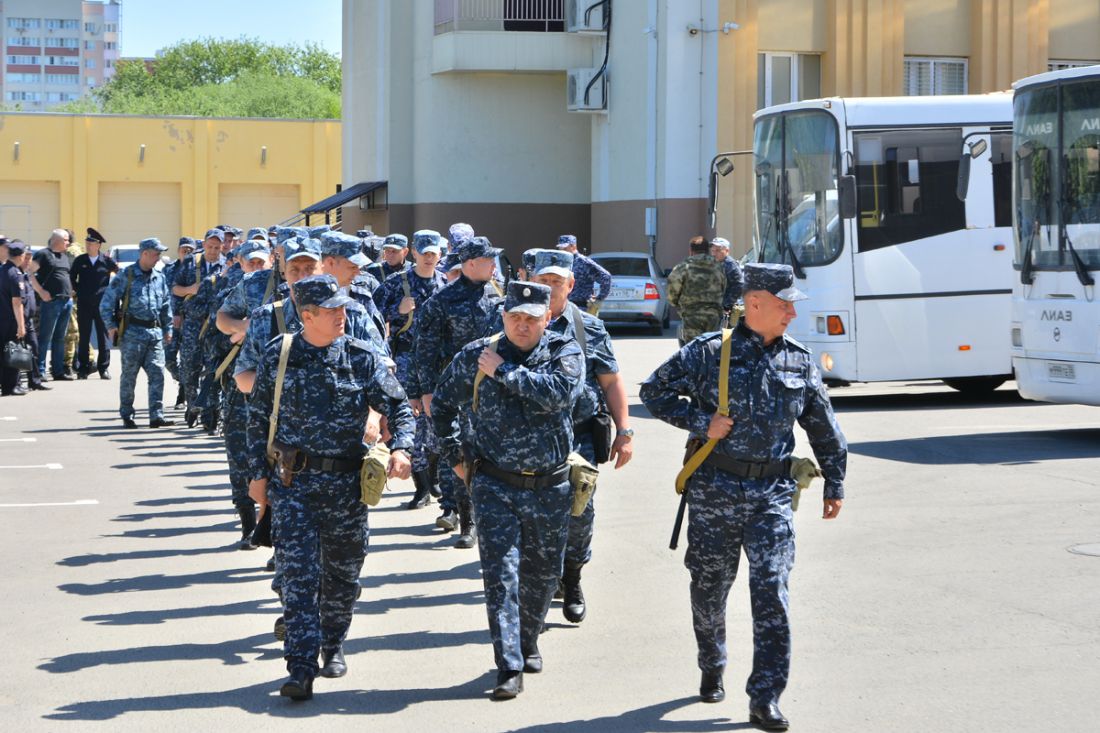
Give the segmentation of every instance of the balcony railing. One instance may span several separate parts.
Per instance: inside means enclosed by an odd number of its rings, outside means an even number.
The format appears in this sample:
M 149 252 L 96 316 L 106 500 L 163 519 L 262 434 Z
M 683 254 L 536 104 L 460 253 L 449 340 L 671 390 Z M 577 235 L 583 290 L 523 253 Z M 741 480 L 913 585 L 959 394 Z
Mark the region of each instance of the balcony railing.
M 435 35 L 456 31 L 501 31 L 564 32 L 564 0 L 435 0 Z

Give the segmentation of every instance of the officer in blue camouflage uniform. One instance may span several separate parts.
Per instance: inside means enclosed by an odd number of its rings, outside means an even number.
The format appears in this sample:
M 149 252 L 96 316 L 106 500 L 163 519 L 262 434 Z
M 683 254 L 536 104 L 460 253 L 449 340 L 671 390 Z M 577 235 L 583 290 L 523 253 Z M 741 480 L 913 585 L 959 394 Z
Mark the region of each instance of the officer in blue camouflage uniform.
M 576 340 L 548 331 L 550 287 L 523 281 L 510 282 L 504 307 L 503 337 L 477 340 L 463 347 L 444 372 L 434 394 L 432 415 L 445 463 L 464 477 L 470 470 L 489 626 L 498 674 L 493 698 L 510 699 L 523 690 L 523 672 L 541 672 L 542 660 L 537 644 L 562 568 L 572 496 L 566 459 L 573 447 L 572 407 L 583 393 L 584 359 Z M 469 415 L 471 424 L 468 436 L 461 433 L 460 412 Z
M 496 256 L 502 251 L 493 247 L 487 238 L 475 237 L 460 244 L 458 255 L 462 269 L 461 275 L 427 300 L 420 308 L 414 350 L 416 383 L 423 392 L 421 401 L 425 411 L 431 416 L 432 394 L 441 375 L 454 356 L 470 341 L 490 334 L 499 321 L 499 311 L 502 300 L 492 279 Z M 460 547 L 473 547 L 474 539 L 469 497 L 464 484 L 450 472 L 442 470 L 439 475 L 441 492 L 440 505 L 443 513 L 436 520 L 436 525 L 448 532 L 460 527 Z
M 582 394 L 574 406 L 574 450 L 596 465 L 594 438 L 598 413 L 610 416 L 617 430 L 606 460 L 614 460 L 616 470 L 632 459 L 634 431 L 630 428 L 626 389 L 606 329 L 601 321 L 567 300 L 574 283 L 573 257 L 570 253 L 558 250 L 534 250 L 534 262 L 530 265 L 534 280 L 551 288 L 551 321 L 549 330 L 577 340 L 585 354 L 586 378 Z M 593 496 L 581 516 L 570 516 L 569 533 L 562 579 L 563 613 L 570 623 L 579 623 L 585 620 L 587 609 L 580 581 L 582 567 L 591 560 L 595 513 Z M 578 338 L 578 328 L 584 333 Z
M 377 262 L 365 264 L 366 272 L 375 278 L 378 283 L 383 283 L 392 275 L 408 268 L 407 258 L 409 245 L 407 237 L 402 234 L 394 233 L 386 236 L 382 242 L 380 252 L 381 259 Z
M 172 294 L 183 299 L 180 353 L 180 374 L 182 378 L 187 404 L 187 424 L 193 426 L 198 414 L 193 408 L 198 393 L 201 364 L 200 335 L 209 314 L 210 301 L 215 293 L 217 279 L 226 267 L 226 262 L 221 252 L 225 234 L 216 228 L 208 231 L 204 239 L 202 255 L 196 264 L 194 256 L 184 261 L 177 269 L 174 275 Z
M 573 270 L 575 279 L 575 285 L 570 296 L 570 301 L 593 315 L 597 315 L 601 304 L 609 295 L 612 283 L 612 276 L 607 270 L 588 257 L 579 252 L 576 237 L 571 234 L 558 236 L 557 248 L 568 252 L 574 256 Z
M 257 548 L 250 539 L 257 523 L 255 502 L 248 495 L 249 477 L 247 459 L 247 412 L 246 397 L 232 381 L 234 354 L 246 333 L 248 316 L 256 309 L 271 301 L 276 293 L 276 275 L 271 266 L 271 253 L 267 246 L 266 232 L 261 231 L 263 238 L 248 239 L 239 249 L 242 271 L 248 270 L 226 294 L 216 316 L 218 330 L 230 343 L 230 349 L 213 368 L 223 395 L 222 402 L 223 428 L 233 503 L 241 520 L 242 535 L 239 549 L 250 550 Z
M 183 299 L 173 294 L 171 298 L 173 317 L 172 337 L 165 346 L 166 367 L 178 385 L 178 393 L 176 398 L 175 407 L 181 407 L 185 402 L 186 398 L 184 392 L 179 366 L 179 350 L 182 334 L 180 327 L 182 323 L 182 309 Z M 185 260 L 193 259 L 197 243 L 192 237 L 180 237 L 177 248 L 177 259 L 165 266 L 162 272 L 170 289 L 175 280 L 176 273 Z
M 436 231 L 422 230 L 414 234 L 413 247 L 415 262 L 414 268 L 392 274 L 375 294 L 377 304 L 388 325 L 390 352 L 396 366 L 396 374 L 407 394 L 412 395 L 411 404 L 417 423 L 416 437 L 412 460 L 412 474 L 415 490 L 414 496 L 406 506 L 410 509 L 420 508 L 430 502 L 430 494 L 440 495 L 437 488 L 438 454 L 430 419 L 424 412 L 419 397 L 423 392 L 415 382 L 416 372 L 412 364 L 419 306 L 446 285 L 446 277 L 436 269 L 440 254 L 440 236 Z
M 279 693 L 294 700 L 310 700 L 314 676 L 339 677 L 347 672 L 342 647 L 349 628 L 368 542 L 368 509 L 360 500 L 359 470 L 366 450 L 362 437 L 370 408 L 387 415 L 392 436 L 388 477 L 407 478 L 410 471 L 409 453 L 415 428 L 407 397 L 391 371 L 371 347 L 344 334 L 344 306 L 353 301 L 331 276 L 321 275 L 298 280 L 292 287 L 302 316 L 302 331 L 293 336 L 278 409 L 275 443 L 282 452 L 297 451 L 292 474 L 281 463 L 272 470 L 267 463 L 267 431 L 272 411 L 282 339 L 273 339 L 264 350 L 249 403 L 249 465 L 252 478 L 249 491 L 258 504 L 272 503 L 276 558 L 282 572 L 282 595 L 287 633 L 283 651 L 290 674 Z
M 171 426 L 173 422 L 164 419 L 163 408 L 164 369 L 164 340 L 171 338 L 172 318 L 170 297 L 164 275 L 155 269 L 161 253 L 168 250 L 155 237 L 141 240 L 139 247 L 139 261 L 111 279 L 99 304 L 100 314 L 107 329 L 108 340 L 114 341 L 120 325 L 115 313 L 121 311 L 123 302 L 127 300 L 127 312 L 123 315 L 125 326 L 120 345 L 122 369 L 119 387 L 120 399 L 120 414 L 126 428 L 135 428 L 134 415 L 135 383 L 139 369 L 145 369 L 148 385 L 149 428 Z
M 787 684 L 789 669 L 788 579 L 794 559 L 792 500 L 796 482 L 789 475 L 795 422 L 803 427 L 825 478 L 824 519 L 836 518 L 842 503 L 847 450 L 819 372 L 808 349 L 784 334 L 796 314 L 793 302 L 806 297 L 794 287 L 794 273 L 788 265 L 752 264 L 745 267 L 745 314 L 732 333 L 729 375 L 729 417 L 717 412 L 721 333 L 700 335 L 659 367 L 641 386 L 640 397 L 653 416 L 688 431 L 697 444 L 705 438 L 718 440 L 713 452 L 688 481 L 689 525 L 685 563 L 691 574 L 691 602 L 702 680 L 699 694 L 706 703 L 724 699 L 723 672 L 727 660 L 725 636 L 726 603 L 743 547 L 749 563 L 749 583 L 754 629 L 754 658 L 746 689 L 750 702 L 750 721 L 770 730 L 786 730 L 788 725 L 777 704 Z
M 320 235 L 320 241 L 322 260 L 322 272 L 335 276 L 340 287 L 349 289 L 349 294 L 369 317 L 377 333 L 376 342 L 384 347 L 385 320 L 379 311 L 373 299 L 373 292 L 378 286 L 369 274 L 362 272 L 361 268 L 369 265 L 369 260 L 362 254 L 360 242 L 358 238 L 338 232 L 325 232 Z
M 722 308 L 728 316 L 734 306 L 741 298 L 744 285 L 744 276 L 740 265 L 737 260 L 730 256 L 730 242 L 723 237 L 716 237 L 710 241 L 710 255 L 719 262 L 726 276 L 727 284 L 722 303 Z

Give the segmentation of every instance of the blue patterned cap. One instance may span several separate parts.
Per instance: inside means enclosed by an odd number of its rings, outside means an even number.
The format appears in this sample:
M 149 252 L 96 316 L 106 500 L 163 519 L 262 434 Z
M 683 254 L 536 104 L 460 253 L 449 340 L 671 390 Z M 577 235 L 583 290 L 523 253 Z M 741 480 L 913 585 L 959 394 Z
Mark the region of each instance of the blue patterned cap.
M 572 269 L 574 258 L 571 253 L 558 250 L 538 250 L 535 259 L 534 275 L 554 274 L 567 278 L 572 277 Z
M 522 267 L 528 274 L 528 276 L 533 276 L 535 272 L 535 265 L 536 257 L 539 252 L 546 251 L 541 248 L 532 248 L 523 252 L 522 257 Z
M 237 248 L 237 256 L 254 259 L 265 259 L 269 257 L 271 253 L 267 245 L 266 240 L 252 240 L 250 239 Z
M 139 251 L 154 250 L 160 252 L 164 252 L 168 250 L 168 248 L 162 244 L 158 238 L 152 237 L 141 240 L 139 244 Z
M 448 232 L 448 239 L 452 246 L 456 246 L 465 241 L 472 239 L 476 235 L 471 225 L 463 222 L 459 222 L 451 225 Z
M 246 240 L 260 239 L 266 242 L 269 240 L 267 229 L 260 227 L 252 227 L 248 232 Z
M 361 243 L 359 238 L 339 232 L 327 231 L 320 235 L 321 251 L 322 257 L 343 257 L 349 260 L 359 267 L 370 264 L 370 260 L 361 252 Z
M 791 302 L 803 300 L 808 297 L 794 286 L 795 277 L 793 269 L 790 265 L 767 263 L 750 263 L 744 267 L 744 291 L 766 291 L 785 301 Z
M 321 245 L 319 240 L 306 237 L 308 238 L 297 238 L 286 241 L 285 246 L 286 247 L 285 258 L 288 262 L 293 259 L 303 256 L 308 257 L 316 261 L 320 261 L 321 257 Z
M 185 236 L 180 238 L 178 243 L 177 248 L 188 247 L 194 249 L 198 246 L 195 239 Z
M 215 238 L 220 241 L 224 242 L 225 233 L 223 230 L 216 228 L 212 228 L 207 231 L 204 237 L 204 241 L 210 238 Z
M 576 235 L 566 234 L 558 236 L 557 247 L 562 248 L 569 246 L 575 246 L 577 243 Z
M 297 237 L 308 237 L 308 231 L 303 227 L 292 227 L 276 226 L 275 231 L 275 236 L 276 244 L 280 245 L 290 239 Z
M 438 266 L 443 272 L 448 272 L 457 268 L 461 268 L 461 261 L 459 258 L 457 253 L 453 252 L 445 256 Z
M 340 288 L 335 278 L 331 275 L 323 274 L 307 277 L 297 282 L 292 286 L 297 306 L 301 308 L 312 305 L 324 308 L 336 308 L 353 302 L 346 289 Z
M 333 231 L 331 226 L 327 224 L 317 225 L 311 226 L 306 229 L 306 235 L 311 238 L 320 239 L 323 234 L 330 231 Z
M 422 254 L 430 252 L 434 252 L 438 254 L 442 252 L 440 244 L 441 236 L 438 231 L 425 229 L 415 232 L 413 236 L 413 246 L 416 251 Z
M 478 236 L 459 244 L 458 253 L 461 262 L 465 262 L 473 259 L 482 258 L 491 258 L 501 254 L 502 250 L 498 248 L 494 248 L 488 238 L 484 237 Z
M 549 309 L 551 293 L 551 289 L 545 285 L 525 281 L 513 280 L 508 285 L 504 311 L 510 313 L 517 312 L 527 314 L 537 318 L 544 316 Z
M 386 236 L 382 244 L 383 249 L 388 248 L 403 249 L 408 247 L 408 239 L 403 235 L 398 233 L 394 233 Z

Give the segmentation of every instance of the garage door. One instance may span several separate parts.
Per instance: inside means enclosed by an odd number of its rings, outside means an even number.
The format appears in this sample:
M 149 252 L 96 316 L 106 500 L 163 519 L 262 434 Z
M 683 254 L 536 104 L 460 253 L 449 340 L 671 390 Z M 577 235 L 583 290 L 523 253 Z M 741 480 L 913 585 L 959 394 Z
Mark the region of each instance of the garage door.
M 298 185 L 268 184 L 261 185 L 243 184 L 221 184 L 219 188 L 219 209 L 218 222 L 238 227 L 246 230 L 255 226 L 266 227 L 290 218 L 300 209 Z
M 59 182 L 0 182 L 0 233 L 10 239 L 21 239 L 32 247 L 44 246 L 52 230 L 64 226 L 60 221 L 59 204 Z
M 156 183 L 100 182 L 99 187 L 99 223 L 94 225 L 107 239 L 109 246 L 120 244 L 135 244 L 148 237 L 157 237 L 168 247 L 170 253 L 175 254 L 175 246 L 181 234 L 181 188 L 179 183 Z

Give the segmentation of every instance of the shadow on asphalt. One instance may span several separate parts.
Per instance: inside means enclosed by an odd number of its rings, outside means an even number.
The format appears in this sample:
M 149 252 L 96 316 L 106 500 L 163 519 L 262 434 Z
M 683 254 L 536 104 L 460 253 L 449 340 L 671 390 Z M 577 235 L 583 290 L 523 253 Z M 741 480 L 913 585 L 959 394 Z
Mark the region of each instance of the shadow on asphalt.
M 958 465 L 967 464 L 990 465 L 1026 465 L 1045 461 L 1082 459 L 1100 457 L 1100 428 L 1076 428 L 1078 429 L 1022 431 L 922 437 L 887 441 L 850 443 L 848 447 L 850 453 L 888 460 L 924 465 Z
M 165 559 L 181 557 L 189 557 L 213 554 L 232 553 L 237 551 L 235 546 L 176 549 L 144 550 L 139 551 L 110 553 L 92 553 L 70 557 L 57 561 L 57 565 L 69 567 L 78 567 L 129 560 Z
M 1002 389 L 982 396 L 967 395 L 950 389 L 940 392 L 869 394 L 845 393 L 845 388 L 834 388 L 829 391 L 830 400 L 836 413 L 853 412 L 887 412 L 895 410 L 922 410 L 1035 406 L 1040 404 L 1023 399 L 1015 390 Z M 927 387 L 926 383 L 914 386 Z
M 647 731 L 654 733 L 700 733 L 711 731 L 755 730 L 756 727 L 747 722 L 735 722 L 726 718 L 710 717 L 693 720 L 664 720 L 664 715 L 695 704 L 710 710 L 722 709 L 711 706 L 706 706 L 693 696 L 648 706 L 606 717 L 564 721 L 511 729 L 510 733 L 603 733 Z

